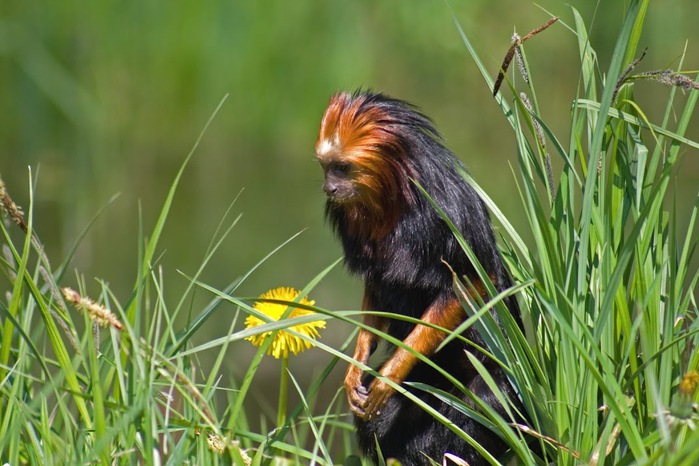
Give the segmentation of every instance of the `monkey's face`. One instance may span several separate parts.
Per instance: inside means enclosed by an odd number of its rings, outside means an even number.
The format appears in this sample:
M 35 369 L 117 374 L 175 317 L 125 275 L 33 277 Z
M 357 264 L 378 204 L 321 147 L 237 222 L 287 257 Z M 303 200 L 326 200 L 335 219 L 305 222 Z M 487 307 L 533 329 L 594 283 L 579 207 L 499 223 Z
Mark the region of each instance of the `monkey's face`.
M 324 176 L 323 189 L 328 198 L 333 202 L 340 203 L 351 202 L 353 198 L 357 198 L 358 192 L 353 181 L 353 168 L 351 162 L 334 160 L 326 161 L 320 159 L 321 165 L 324 171 Z
M 323 189 L 329 201 L 336 206 L 344 208 L 360 208 L 369 210 L 379 214 L 387 207 L 387 202 L 397 199 L 393 188 L 398 173 L 397 169 L 390 169 L 390 158 L 375 154 L 365 148 L 358 148 L 354 147 L 346 148 L 339 144 L 333 144 L 322 141 L 316 147 L 317 156 L 324 173 Z
M 359 192 L 356 182 L 357 175 L 357 171 L 351 157 L 346 157 L 343 153 L 343 149 L 337 140 L 331 141 L 324 139 L 320 139 L 316 146 L 316 155 L 324 173 L 323 190 L 330 201 L 338 204 L 342 204 L 358 200 Z
M 389 210 L 396 216 L 402 204 L 411 200 L 410 179 L 413 175 L 399 135 L 401 129 L 393 124 L 392 116 L 383 107 L 364 98 L 356 98 L 347 93 L 339 93 L 332 97 L 322 119 L 316 147 L 316 154 L 324 172 L 323 188 L 331 203 L 344 209 L 360 208 L 363 213 L 372 212 L 375 217 L 383 217 Z

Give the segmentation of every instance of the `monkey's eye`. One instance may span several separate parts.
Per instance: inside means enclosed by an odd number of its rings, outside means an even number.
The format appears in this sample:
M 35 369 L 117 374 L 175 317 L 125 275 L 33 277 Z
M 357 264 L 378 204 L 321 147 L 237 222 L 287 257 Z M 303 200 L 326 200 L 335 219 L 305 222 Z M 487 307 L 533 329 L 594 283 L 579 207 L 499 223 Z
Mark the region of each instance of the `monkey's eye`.
M 346 162 L 338 162 L 333 164 L 332 164 L 330 168 L 332 172 L 335 176 L 342 177 L 346 177 L 349 172 L 351 167 L 350 163 Z

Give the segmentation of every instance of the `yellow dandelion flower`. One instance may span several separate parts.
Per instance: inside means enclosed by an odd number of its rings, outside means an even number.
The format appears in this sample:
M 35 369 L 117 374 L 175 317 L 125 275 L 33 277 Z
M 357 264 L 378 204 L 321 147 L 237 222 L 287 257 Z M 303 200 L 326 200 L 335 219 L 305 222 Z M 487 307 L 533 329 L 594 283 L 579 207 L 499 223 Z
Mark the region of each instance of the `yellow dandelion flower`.
M 277 359 L 281 357 L 288 358 L 289 353 L 297 354 L 314 345 L 310 342 L 302 339 L 282 329 L 277 332 L 267 352 Z M 254 308 L 274 321 L 278 321 L 288 309 L 288 305 L 266 302 L 255 302 Z M 325 328 L 326 324 L 325 320 L 318 320 L 288 327 L 289 329 L 316 340 L 320 335 L 318 329 Z M 287 287 L 281 287 L 269 291 L 260 296 L 260 299 L 272 299 L 293 302 L 299 297 L 300 291 Z M 256 346 L 260 347 L 271 332 L 265 332 L 245 338 Z M 267 323 L 254 315 L 246 317 L 245 324 L 248 329 Z M 292 307 L 291 311 L 286 318 L 290 318 L 314 314 L 312 311 Z M 305 297 L 297 301 L 301 304 L 311 306 L 316 302 Z

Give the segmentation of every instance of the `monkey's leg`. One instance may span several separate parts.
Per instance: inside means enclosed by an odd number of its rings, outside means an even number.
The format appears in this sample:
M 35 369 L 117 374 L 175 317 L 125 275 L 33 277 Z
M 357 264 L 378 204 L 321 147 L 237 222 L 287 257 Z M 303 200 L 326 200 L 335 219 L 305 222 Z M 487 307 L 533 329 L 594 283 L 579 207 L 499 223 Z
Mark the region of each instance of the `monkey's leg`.
M 362 385 L 362 369 L 353 364 L 349 364 L 346 373 L 344 383 L 350 408 L 352 412 L 360 416 L 364 416 L 364 411 L 363 407 L 367 397 L 368 389 Z M 356 361 L 367 364 L 369 358 L 376 348 L 378 343 L 378 337 L 372 332 L 363 328 L 359 332 L 357 342 L 353 356 Z M 387 322 L 385 318 L 373 315 L 362 315 L 362 323 L 376 329 L 385 330 Z M 372 308 L 368 294 L 365 292 L 362 304 L 362 310 L 371 310 Z
M 451 330 L 455 329 L 465 319 L 465 313 L 460 303 L 455 297 L 444 303 L 433 303 L 422 316 L 420 320 Z M 417 325 L 406 338 L 403 343 L 424 356 L 431 357 L 447 335 L 444 331 L 422 325 Z M 402 383 L 419 360 L 415 355 L 403 348 L 399 347 L 380 369 L 380 374 L 397 384 Z M 395 390 L 385 382 L 377 378 L 370 385 L 368 395 L 361 399 L 361 414 L 357 412 L 365 421 L 379 414 L 382 407 L 393 394 Z

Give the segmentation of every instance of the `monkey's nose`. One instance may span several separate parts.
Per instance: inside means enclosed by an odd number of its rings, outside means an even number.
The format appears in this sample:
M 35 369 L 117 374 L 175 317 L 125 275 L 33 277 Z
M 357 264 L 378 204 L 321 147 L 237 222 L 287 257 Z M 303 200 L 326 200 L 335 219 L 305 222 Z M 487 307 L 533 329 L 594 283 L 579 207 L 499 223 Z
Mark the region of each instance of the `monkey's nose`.
M 331 197 L 337 194 L 338 189 L 337 185 L 336 185 L 332 183 L 324 183 L 323 185 L 323 189 L 326 194 L 326 195 Z

